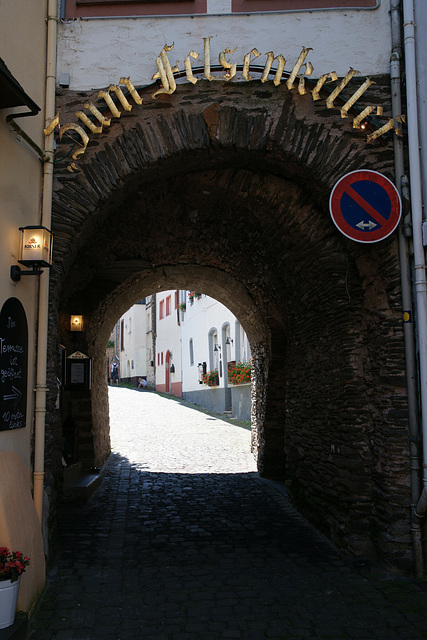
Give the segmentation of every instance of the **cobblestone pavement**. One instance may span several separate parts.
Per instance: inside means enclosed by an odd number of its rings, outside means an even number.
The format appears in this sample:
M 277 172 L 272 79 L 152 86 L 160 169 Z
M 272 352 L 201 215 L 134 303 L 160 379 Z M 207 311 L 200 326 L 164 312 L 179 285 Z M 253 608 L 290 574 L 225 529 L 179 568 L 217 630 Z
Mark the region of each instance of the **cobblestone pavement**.
M 375 567 L 361 566 L 340 553 L 299 516 L 273 484 L 258 477 L 249 448 L 249 431 L 153 393 L 116 388 L 110 390 L 113 453 L 106 468 L 103 485 L 85 506 L 68 504 L 61 510 L 59 527 L 60 549 L 56 567 L 31 622 L 31 640 L 218 640 L 227 639 L 262 640 L 413 640 L 427 637 L 427 595 L 409 579 L 392 577 Z

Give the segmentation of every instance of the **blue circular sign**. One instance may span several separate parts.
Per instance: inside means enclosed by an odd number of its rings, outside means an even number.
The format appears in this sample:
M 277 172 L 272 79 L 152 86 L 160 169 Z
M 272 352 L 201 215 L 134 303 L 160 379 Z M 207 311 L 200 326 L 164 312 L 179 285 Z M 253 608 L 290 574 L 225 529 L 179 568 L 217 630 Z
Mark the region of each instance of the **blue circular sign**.
M 333 222 L 345 236 L 355 241 L 368 243 L 377 242 L 386 238 L 394 231 L 400 221 L 401 213 L 401 201 L 399 193 L 393 183 L 383 175 L 371 170 L 359 170 L 347 174 L 338 181 L 331 193 L 330 200 L 330 211 Z

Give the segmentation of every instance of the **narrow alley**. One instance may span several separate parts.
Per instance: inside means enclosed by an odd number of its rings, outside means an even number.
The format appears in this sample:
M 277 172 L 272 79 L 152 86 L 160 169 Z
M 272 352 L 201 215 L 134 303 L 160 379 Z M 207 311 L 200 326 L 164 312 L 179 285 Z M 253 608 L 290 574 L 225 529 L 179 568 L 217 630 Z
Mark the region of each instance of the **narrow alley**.
M 152 392 L 118 388 L 109 388 L 112 454 L 104 472 L 104 481 L 95 495 L 84 505 L 68 503 L 61 508 L 59 524 L 59 549 L 56 565 L 49 575 L 47 588 L 31 620 L 31 640 L 266 640 L 412 640 L 427 638 L 427 594 L 410 579 L 391 576 L 378 567 L 352 559 L 338 551 L 291 507 L 282 488 L 258 476 L 250 450 L 250 430 L 188 407 L 177 399 L 165 398 Z

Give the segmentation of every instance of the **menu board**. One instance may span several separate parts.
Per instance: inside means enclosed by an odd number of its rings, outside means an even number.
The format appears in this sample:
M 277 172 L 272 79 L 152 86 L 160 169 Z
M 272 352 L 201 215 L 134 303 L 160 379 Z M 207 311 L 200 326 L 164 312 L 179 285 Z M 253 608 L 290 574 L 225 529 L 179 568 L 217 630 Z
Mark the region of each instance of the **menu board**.
M 89 356 L 79 351 L 76 351 L 67 357 L 66 366 L 66 389 L 90 389 L 91 369 L 91 360 Z
M 16 298 L 9 298 L 4 304 L 0 313 L 0 431 L 22 428 L 26 427 L 27 385 L 28 353 L 28 326 L 25 311 L 20 301 Z

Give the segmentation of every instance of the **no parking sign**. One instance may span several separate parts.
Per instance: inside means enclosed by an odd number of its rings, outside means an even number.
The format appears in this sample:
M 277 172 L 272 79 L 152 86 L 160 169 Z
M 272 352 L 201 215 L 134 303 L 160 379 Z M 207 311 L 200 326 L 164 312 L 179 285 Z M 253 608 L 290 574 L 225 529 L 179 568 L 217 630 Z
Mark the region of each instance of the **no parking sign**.
M 359 170 L 347 174 L 340 179 L 332 190 L 329 203 L 332 220 L 339 230 L 347 237 L 355 241 L 371 243 L 380 241 L 389 236 L 397 228 L 401 215 L 401 201 L 399 193 L 393 183 L 383 175 L 375 171 L 369 170 Z

